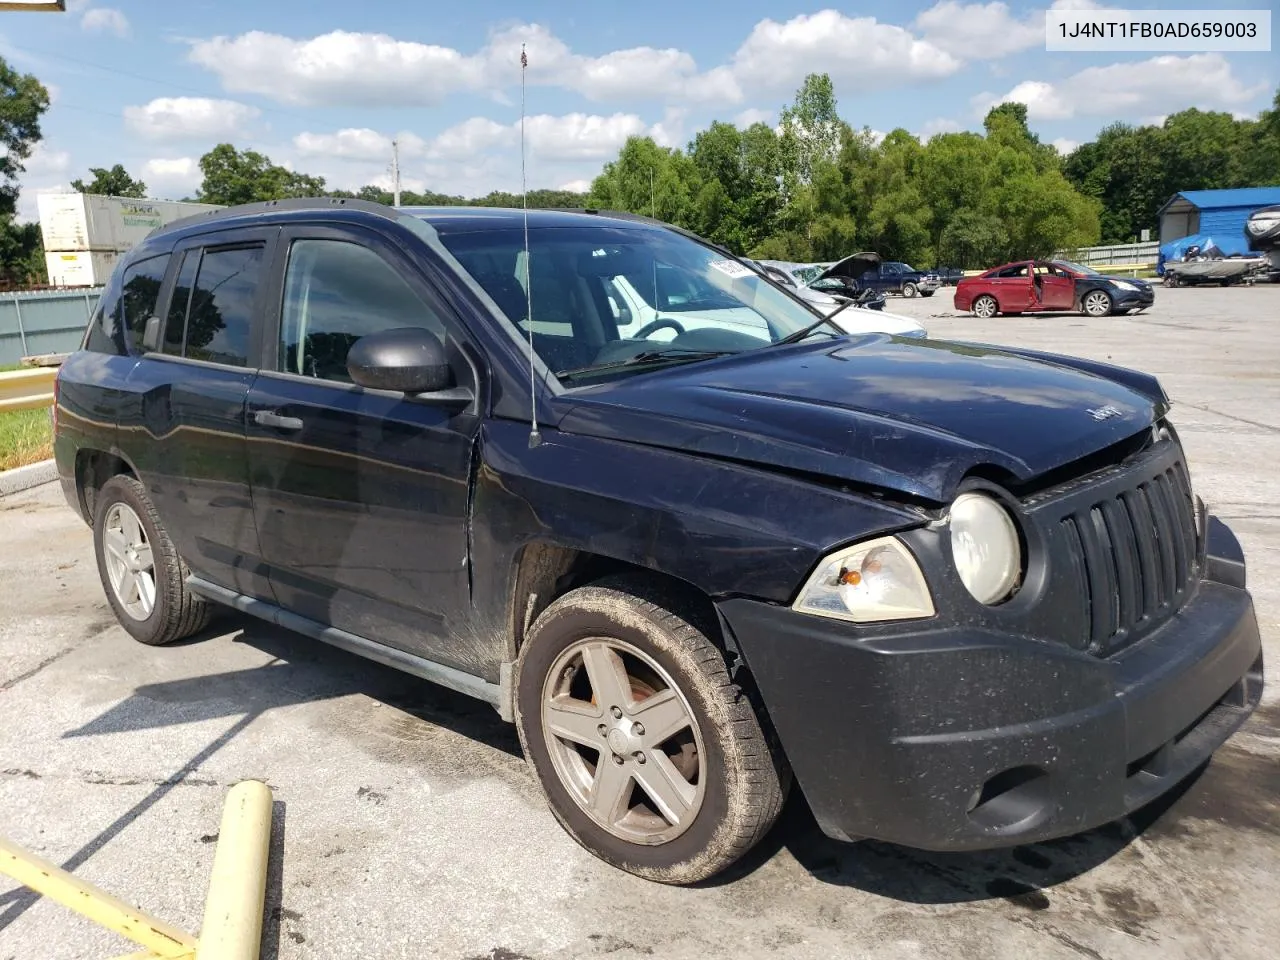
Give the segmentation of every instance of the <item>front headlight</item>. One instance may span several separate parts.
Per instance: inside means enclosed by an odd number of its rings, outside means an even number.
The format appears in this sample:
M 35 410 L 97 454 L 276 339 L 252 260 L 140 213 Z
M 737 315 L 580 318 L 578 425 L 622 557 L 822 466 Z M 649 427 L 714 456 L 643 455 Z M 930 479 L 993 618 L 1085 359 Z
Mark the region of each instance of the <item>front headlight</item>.
M 885 537 L 839 551 L 824 559 L 801 591 L 793 606 L 795 611 L 862 623 L 932 617 L 935 611 L 929 590 L 919 566 L 910 552 L 895 537 Z
M 1022 565 L 1018 532 L 1008 511 L 993 498 L 984 494 L 971 492 L 959 495 L 951 506 L 949 519 L 952 554 L 957 571 L 967 590 L 981 603 L 994 604 L 1009 598 L 1017 585 Z
M 1111 280 L 1110 283 L 1116 288 L 1132 292 L 1136 292 L 1140 289 L 1136 285 L 1124 280 Z

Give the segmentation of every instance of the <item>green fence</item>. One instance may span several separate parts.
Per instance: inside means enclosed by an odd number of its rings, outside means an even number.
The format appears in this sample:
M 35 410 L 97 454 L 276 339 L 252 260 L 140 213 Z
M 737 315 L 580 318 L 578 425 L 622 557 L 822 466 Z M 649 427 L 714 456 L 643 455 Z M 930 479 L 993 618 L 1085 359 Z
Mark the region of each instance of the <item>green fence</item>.
M 102 287 L 60 290 L 7 293 L 0 294 L 0 367 L 15 365 L 25 356 L 72 352 L 79 345 L 88 318 L 96 306 Z

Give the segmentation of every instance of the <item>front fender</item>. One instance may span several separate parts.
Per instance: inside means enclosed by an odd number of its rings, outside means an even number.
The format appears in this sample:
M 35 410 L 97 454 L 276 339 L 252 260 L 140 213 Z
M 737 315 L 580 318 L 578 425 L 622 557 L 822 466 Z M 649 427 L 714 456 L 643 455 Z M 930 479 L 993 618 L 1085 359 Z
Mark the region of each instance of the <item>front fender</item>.
M 474 605 L 478 616 L 496 629 L 506 620 L 514 570 L 524 547 L 536 543 L 589 553 L 657 571 L 687 582 L 711 597 L 744 596 L 775 603 L 787 603 L 822 556 L 844 543 L 918 525 L 926 519 L 919 511 L 794 478 L 780 473 L 670 450 L 543 429 L 543 443 L 530 449 L 528 424 L 492 419 L 482 429 L 471 517 L 471 554 Z

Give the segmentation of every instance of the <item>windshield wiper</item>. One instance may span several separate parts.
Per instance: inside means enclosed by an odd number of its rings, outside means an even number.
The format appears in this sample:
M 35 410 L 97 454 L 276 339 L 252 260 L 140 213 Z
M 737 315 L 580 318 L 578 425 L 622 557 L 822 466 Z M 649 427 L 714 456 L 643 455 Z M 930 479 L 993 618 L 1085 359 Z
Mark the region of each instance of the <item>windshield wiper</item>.
M 734 350 L 699 350 L 683 348 L 666 348 L 657 350 L 646 351 L 624 359 L 558 371 L 554 374 L 559 378 L 571 378 L 592 373 L 631 366 L 662 362 L 703 360 L 739 353 Z
M 840 312 L 853 304 L 854 300 L 845 300 L 836 310 L 814 322 L 774 342 L 774 346 L 800 342 Z

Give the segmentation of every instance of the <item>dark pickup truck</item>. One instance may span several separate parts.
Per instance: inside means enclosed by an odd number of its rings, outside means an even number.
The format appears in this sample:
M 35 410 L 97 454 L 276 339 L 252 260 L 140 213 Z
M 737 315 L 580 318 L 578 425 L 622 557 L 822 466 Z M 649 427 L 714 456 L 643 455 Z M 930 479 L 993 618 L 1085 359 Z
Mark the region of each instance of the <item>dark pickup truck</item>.
M 794 778 L 825 833 L 950 851 L 1018 844 L 1081 831 L 1133 812 L 1202 765 L 1259 703 L 1264 665 L 1239 543 L 1195 496 L 1165 395 L 1153 377 L 1091 361 L 969 344 L 848 335 L 734 258 L 679 230 L 627 215 L 459 208 L 401 209 L 337 199 L 263 203 L 188 219 L 159 230 L 123 257 L 56 389 L 56 461 L 67 499 L 92 527 L 102 586 L 121 624 L 142 643 L 161 644 L 199 633 L 223 604 L 485 700 L 512 722 L 555 815 L 574 838 L 604 860 L 651 880 L 686 884 L 713 875 L 750 849 L 773 824 Z M 621 278 L 643 295 L 662 273 L 665 283 L 716 290 L 716 307 L 685 328 L 692 305 L 621 334 L 608 291 Z

